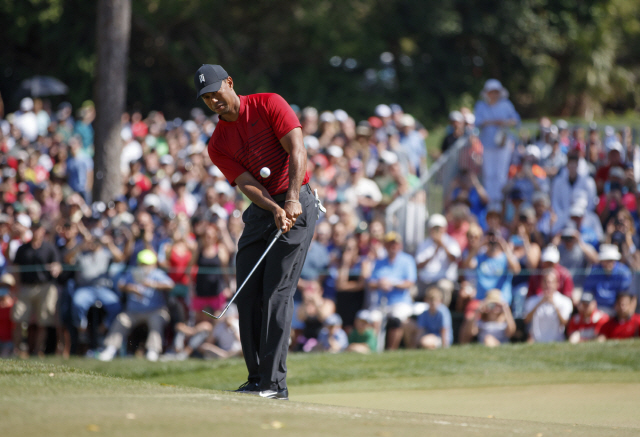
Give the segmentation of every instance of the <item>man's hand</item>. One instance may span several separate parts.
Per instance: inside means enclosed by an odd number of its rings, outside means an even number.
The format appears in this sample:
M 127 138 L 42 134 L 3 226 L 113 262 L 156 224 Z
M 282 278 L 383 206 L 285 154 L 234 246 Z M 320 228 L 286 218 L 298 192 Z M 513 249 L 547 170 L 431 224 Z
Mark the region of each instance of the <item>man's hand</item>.
M 291 223 L 291 228 L 295 225 L 297 218 L 302 212 L 301 204 L 297 201 L 286 201 L 284 205 L 284 210 L 286 214 L 287 219 L 289 219 Z
M 274 219 L 276 224 L 276 227 L 281 230 L 284 234 L 289 231 L 293 225 L 291 220 L 288 217 L 288 215 L 285 210 L 276 205 L 276 206 L 273 210 Z

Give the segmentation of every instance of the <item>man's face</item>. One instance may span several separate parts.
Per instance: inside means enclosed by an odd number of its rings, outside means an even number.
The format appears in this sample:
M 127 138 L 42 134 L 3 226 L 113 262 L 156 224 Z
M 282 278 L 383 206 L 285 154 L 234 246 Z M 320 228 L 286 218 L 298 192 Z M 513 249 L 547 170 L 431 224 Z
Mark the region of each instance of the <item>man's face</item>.
M 439 226 L 434 226 L 429 229 L 429 233 L 432 239 L 436 239 L 442 236 L 444 232 L 444 228 Z
M 627 295 L 623 295 L 618 298 L 616 302 L 615 307 L 616 313 L 619 318 L 624 318 L 624 319 L 628 318 L 635 312 L 636 302 L 635 298 Z
M 580 302 L 578 305 L 578 310 L 580 315 L 584 317 L 588 317 L 589 316 L 594 312 L 596 305 L 595 299 L 594 301 L 588 302 Z
M 233 82 L 230 76 L 224 81 L 222 82 L 219 90 L 215 92 L 209 92 L 202 95 L 202 98 L 205 104 L 214 112 L 220 116 L 231 112 L 230 105 L 233 101 L 233 97 L 235 96 L 235 92 L 233 89 Z
M 616 261 L 614 260 L 605 260 L 601 262 L 601 264 L 604 270 L 608 273 L 610 273 L 613 269 Z
M 557 292 L 557 279 L 555 275 L 556 274 L 546 274 L 542 279 L 542 288 L 545 294 L 553 294 L 556 290 Z
M 386 244 L 386 248 L 389 256 L 394 257 L 401 251 L 402 245 L 400 242 L 393 241 Z
M 570 175 L 573 176 L 577 175 L 578 164 L 578 160 L 570 159 L 567 163 L 567 167 Z

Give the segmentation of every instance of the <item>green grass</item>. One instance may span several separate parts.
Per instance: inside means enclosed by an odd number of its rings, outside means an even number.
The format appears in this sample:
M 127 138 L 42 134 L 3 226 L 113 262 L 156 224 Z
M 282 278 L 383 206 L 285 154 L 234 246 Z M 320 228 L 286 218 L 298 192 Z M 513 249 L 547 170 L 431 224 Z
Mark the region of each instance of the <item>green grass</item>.
M 566 435 L 606 436 L 639 435 L 640 423 L 629 411 L 628 404 L 638 401 L 638 396 L 625 397 L 625 393 L 636 393 L 640 385 L 640 341 L 606 343 L 535 345 L 521 344 L 489 349 L 478 346 L 458 347 L 436 351 L 403 351 L 366 356 L 351 354 L 292 354 L 288 359 L 291 402 L 277 402 L 220 391 L 234 388 L 245 379 L 246 371 L 242 360 L 150 363 L 141 359 L 117 359 L 110 363 L 78 358 L 65 361 L 58 358 L 21 361 L 0 361 L 0 436 L 32 436 L 119 435 L 123 436 L 228 435 L 290 435 L 401 436 L 418 435 L 449 436 Z M 603 409 L 594 407 L 592 396 L 602 400 Z M 573 411 L 570 399 L 576 399 Z

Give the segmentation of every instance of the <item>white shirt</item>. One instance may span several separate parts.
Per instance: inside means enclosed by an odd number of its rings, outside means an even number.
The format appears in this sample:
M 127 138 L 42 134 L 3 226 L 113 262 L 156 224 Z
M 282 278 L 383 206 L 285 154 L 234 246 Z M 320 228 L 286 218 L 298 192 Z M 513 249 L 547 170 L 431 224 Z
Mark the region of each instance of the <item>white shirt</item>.
M 564 326 L 560 322 L 556 310 L 552 304 L 547 302 L 540 305 L 534 314 L 529 331 L 535 342 L 544 343 L 560 341 L 564 341 Z M 572 312 L 573 306 L 571 299 L 556 291 L 553 296 L 553 302 L 558 309 L 563 319 L 568 321 Z M 524 313 L 528 315 L 545 296 L 541 294 L 536 296 L 531 297 L 526 300 Z
M 374 201 L 379 203 L 382 199 L 382 194 L 377 184 L 372 180 L 363 177 L 354 185 L 348 188 L 345 192 L 345 197 L 348 203 L 354 207 L 358 207 L 358 199 L 360 196 L 369 197 Z
M 432 283 L 442 279 L 446 279 L 456 282 L 458 275 L 458 267 L 456 262 L 451 262 L 446 252 L 443 248 L 438 248 L 432 238 L 429 238 L 422 242 L 418 248 L 416 254 L 416 263 L 419 264 L 430 258 L 430 261 L 422 268 L 418 271 L 419 279 L 425 283 Z M 443 234 L 442 239 L 443 244 L 452 255 L 459 259 L 461 255 L 461 250 L 456 240 L 447 234 Z
M 212 333 L 214 340 L 219 347 L 224 350 L 229 352 L 231 351 L 235 352 L 241 349 L 241 345 L 238 339 L 239 335 L 239 322 L 237 318 L 231 322 L 231 326 L 223 322 L 217 323 Z
M 15 116 L 15 124 L 17 128 L 21 131 L 23 136 L 31 142 L 36 141 L 38 134 L 38 124 L 36 115 L 30 111 Z
M 126 144 L 123 148 L 121 154 L 121 172 L 126 175 L 128 175 L 130 171 L 130 167 L 129 166 L 130 162 L 138 160 L 143 157 L 143 152 L 142 147 L 139 142 L 133 140 Z

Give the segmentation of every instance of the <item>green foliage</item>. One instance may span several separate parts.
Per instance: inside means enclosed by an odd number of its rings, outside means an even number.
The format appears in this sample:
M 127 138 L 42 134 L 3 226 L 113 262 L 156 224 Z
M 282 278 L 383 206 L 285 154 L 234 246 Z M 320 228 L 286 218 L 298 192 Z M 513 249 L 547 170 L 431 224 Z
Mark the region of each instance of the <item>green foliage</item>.
M 523 116 L 535 117 L 543 113 L 557 115 L 597 116 L 608 110 L 623 111 L 640 106 L 640 18 L 640 2 L 625 0 L 464 0 L 354 0 L 350 1 L 312 0 L 136 0 L 133 9 L 128 95 L 129 106 L 147 110 L 160 107 L 169 116 L 186 115 L 186 110 L 194 105 L 192 75 L 201 63 L 221 63 L 233 77 L 240 93 L 277 92 L 293 103 L 334 109 L 340 107 L 361 118 L 371 114 L 374 104 L 398 102 L 425 123 L 442 120 L 450 109 L 473 102 L 487 77 L 502 79 Z M 78 0 L 0 0 L 0 35 L 5 46 L 0 54 L 0 93 L 8 96 L 21 80 L 35 74 L 53 74 L 72 86 L 70 100 L 77 105 L 90 95 L 95 65 L 95 3 Z M 386 51 L 392 54 L 384 64 L 380 55 Z

